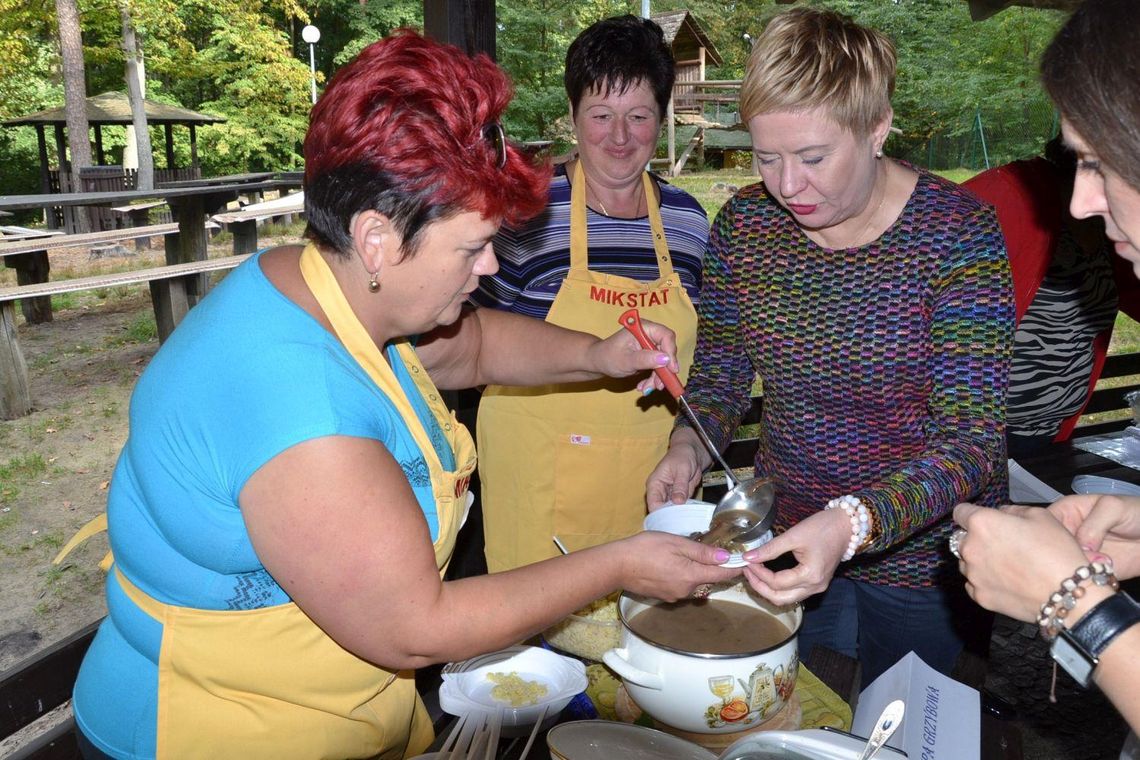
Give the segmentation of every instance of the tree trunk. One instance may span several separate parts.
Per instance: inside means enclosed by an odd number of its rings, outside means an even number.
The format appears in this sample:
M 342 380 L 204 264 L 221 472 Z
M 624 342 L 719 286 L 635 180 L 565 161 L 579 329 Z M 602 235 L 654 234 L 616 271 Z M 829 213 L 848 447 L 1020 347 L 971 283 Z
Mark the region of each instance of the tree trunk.
M 153 157 L 145 109 L 141 70 L 141 51 L 139 46 L 128 3 L 121 1 L 119 6 L 122 24 L 122 46 L 125 57 L 125 76 L 132 115 L 132 122 L 137 142 L 138 166 L 136 188 L 142 190 L 151 190 L 154 186 L 154 176 Z
M 79 177 L 80 169 L 92 165 L 89 135 L 89 128 L 86 111 L 86 92 L 82 42 L 77 0 L 55 0 L 62 62 L 68 144 L 70 156 L 70 190 L 77 193 L 83 190 Z M 87 214 L 80 209 L 74 216 L 74 223 L 77 232 L 90 231 L 90 222 Z M 61 167 L 61 177 L 66 174 L 65 167 Z

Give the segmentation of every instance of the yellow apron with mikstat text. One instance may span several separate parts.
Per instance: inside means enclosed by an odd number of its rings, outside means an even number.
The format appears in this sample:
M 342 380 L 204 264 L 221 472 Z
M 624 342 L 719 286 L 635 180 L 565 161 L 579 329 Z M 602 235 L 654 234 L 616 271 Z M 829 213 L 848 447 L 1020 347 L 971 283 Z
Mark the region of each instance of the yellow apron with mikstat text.
M 665 453 L 675 414 L 675 403 L 663 392 L 644 397 L 635 386 L 643 376 L 528 388 L 489 386 L 482 396 L 476 423 L 486 554 L 489 569 L 494 573 L 556 556 L 555 535 L 572 551 L 632 535 L 640 530 L 646 511 L 645 480 Z M 588 270 L 585 183 L 580 162 L 575 168 L 571 193 L 570 269 L 546 317 L 546 322 L 606 338 L 619 328 L 618 315 L 635 306 L 643 317 L 663 324 L 676 331 L 682 383 L 693 358 L 697 319 L 695 309 L 673 267 L 650 175 L 642 175 L 660 278 L 650 283 Z
M 159 664 L 157 758 L 402 758 L 421 753 L 433 740 L 432 724 L 416 691 L 412 672 L 392 672 L 370 664 L 340 647 L 294 604 L 240 611 L 217 611 L 185 608 L 162 603 L 143 593 L 116 568 L 117 580 L 137 605 L 164 625 Z M 468 501 L 467 487 L 476 462 L 472 438 L 446 407 L 408 342 L 396 348 L 453 448 L 457 471 L 445 472 L 428 435 L 380 350 L 373 343 L 344 298 L 328 266 L 311 245 L 302 253 L 301 270 L 341 341 L 396 406 L 428 464 L 439 518 L 439 532 L 433 548 L 441 575 L 451 554 Z

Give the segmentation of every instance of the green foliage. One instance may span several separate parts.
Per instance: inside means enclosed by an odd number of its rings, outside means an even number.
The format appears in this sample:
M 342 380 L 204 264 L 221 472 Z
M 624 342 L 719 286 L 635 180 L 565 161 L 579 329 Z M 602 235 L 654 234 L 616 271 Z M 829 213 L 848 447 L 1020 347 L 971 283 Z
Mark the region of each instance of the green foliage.
M 366 45 L 402 26 L 422 27 L 421 0 L 310 0 L 302 6 L 295 0 L 127 0 L 143 46 L 148 98 L 225 117 L 226 123 L 199 129 L 199 156 L 205 175 L 298 168 L 309 107 L 309 46 L 299 37 L 302 25 L 313 22 L 322 32 L 315 49 L 318 85 Z M 1037 83 L 1036 61 L 1062 19 L 1060 12 L 1012 7 L 983 22 L 971 22 L 963 0 L 800 0 L 832 7 L 889 33 L 899 48 L 899 75 L 895 99 L 896 124 L 904 131 L 887 146 L 891 152 L 931 166 L 975 165 L 982 153 L 976 124 L 980 113 L 992 164 L 1035 152 L 1054 127 L 1051 110 Z M 566 49 L 582 28 L 602 17 L 641 10 L 634 0 L 508 0 L 497 5 L 497 59 L 515 83 L 516 95 L 504 119 L 509 133 L 516 140 L 554 139 L 562 148 L 570 133 L 561 78 Z M 62 104 L 53 3 L 0 0 L 0 117 L 7 118 Z M 739 79 L 750 48 L 743 35 L 757 36 L 770 16 L 788 7 L 773 0 L 723 4 L 714 0 L 660 0 L 653 11 L 688 10 L 701 22 L 725 64 L 708 70 L 709 79 Z M 99 0 L 80 0 L 89 93 L 124 90 L 119 6 Z M 0 129 L 0 181 L 7 192 L 34 192 L 39 188 L 37 145 L 32 128 Z M 123 130 L 103 129 L 103 144 L 109 164 L 121 162 Z M 173 131 L 176 165 L 190 164 L 188 130 L 177 126 Z M 159 167 L 165 166 L 163 129 L 154 128 L 151 135 Z M 930 141 L 935 137 L 954 144 L 938 155 Z
M 332 2 L 325 0 L 314 14 L 313 23 L 321 29 L 320 47 L 333 53 L 323 53 L 324 59 L 330 63 L 324 70 L 332 70 L 348 62 L 366 46 L 384 37 L 397 28 L 423 28 L 423 3 L 416 0 L 391 0 L 387 2 Z M 308 50 L 301 50 L 301 58 L 307 58 Z

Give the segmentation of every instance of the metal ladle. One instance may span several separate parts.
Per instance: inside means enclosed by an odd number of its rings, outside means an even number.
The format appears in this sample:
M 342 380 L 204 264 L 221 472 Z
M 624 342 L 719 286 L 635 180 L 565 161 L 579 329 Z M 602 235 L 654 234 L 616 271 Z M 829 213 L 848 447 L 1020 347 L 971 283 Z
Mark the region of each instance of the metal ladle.
M 774 509 L 775 488 L 770 479 L 756 478 L 739 481 L 711 441 L 684 396 L 684 389 L 675 373 L 664 367 L 654 370 L 688 418 L 703 444 L 723 470 L 730 489 L 721 499 L 714 510 L 711 518 L 709 530 L 695 538 L 699 541 L 713 545 L 731 542 L 747 543 L 761 537 L 770 529 L 775 517 Z M 619 324 L 630 332 L 644 349 L 654 350 L 658 348 L 644 331 L 638 310 L 634 308 L 626 311 L 619 318 Z

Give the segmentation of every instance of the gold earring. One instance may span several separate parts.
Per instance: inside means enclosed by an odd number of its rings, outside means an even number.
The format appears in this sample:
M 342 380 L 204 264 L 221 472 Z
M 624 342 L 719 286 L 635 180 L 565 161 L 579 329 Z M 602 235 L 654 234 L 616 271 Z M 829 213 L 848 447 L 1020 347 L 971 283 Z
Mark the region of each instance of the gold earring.
M 380 283 L 378 281 L 378 272 L 372 272 L 368 285 L 368 288 L 371 293 L 376 293 L 380 291 L 381 287 Z

